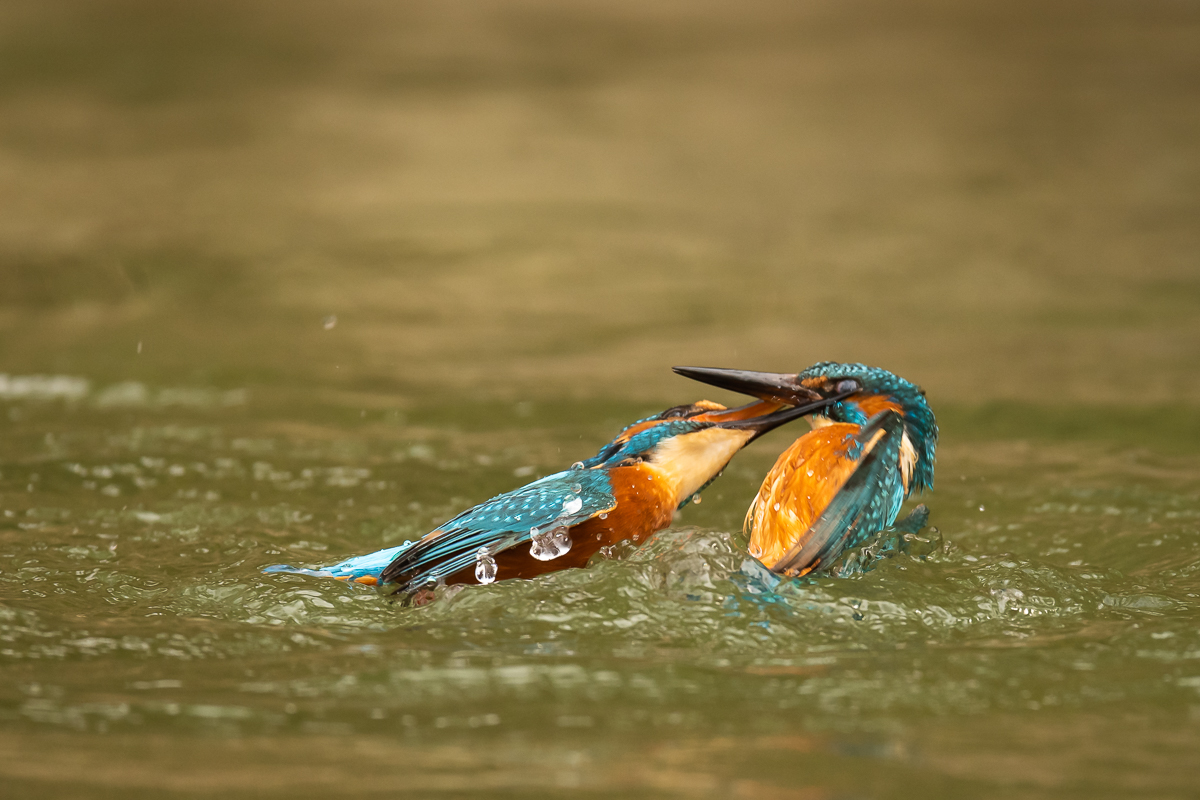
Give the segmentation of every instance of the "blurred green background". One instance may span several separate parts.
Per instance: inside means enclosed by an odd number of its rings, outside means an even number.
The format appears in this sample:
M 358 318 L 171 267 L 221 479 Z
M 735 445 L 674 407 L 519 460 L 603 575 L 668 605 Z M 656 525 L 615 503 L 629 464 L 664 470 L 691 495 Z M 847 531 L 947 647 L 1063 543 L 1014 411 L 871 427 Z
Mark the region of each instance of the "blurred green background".
M 796 370 L 819 359 L 872 361 L 919 381 L 940 403 L 1191 404 L 1200 399 L 1200 16 L 1190 4 L 1170 2 L 587 2 L 12 2 L 0 6 L 0 345 L 8 372 L 62 372 L 99 378 L 386 391 L 676 398 L 692 393 L 665 369 L 677 362 Z

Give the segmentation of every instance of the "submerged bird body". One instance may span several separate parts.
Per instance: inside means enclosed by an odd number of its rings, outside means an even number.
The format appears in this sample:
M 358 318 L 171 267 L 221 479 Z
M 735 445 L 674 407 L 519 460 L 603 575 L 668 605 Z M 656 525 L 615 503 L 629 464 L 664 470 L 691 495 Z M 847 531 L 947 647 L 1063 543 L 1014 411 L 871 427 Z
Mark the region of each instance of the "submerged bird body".
M 810 418 L 814 429 L 797 440 L 777 459 L 751 504 L 746 519 L 751 554 L 777 573 L 796 576 L 827 567 L 845 551 L 895 523 L 903 502 L 912 492 L 932 488 L 938 429 L 922 390 L 887 370 L 862 365 L 821 362 L 795 375 L 680 367 L 681 373 L 713 384 L 767 398 L 797 403 L 822 398 L 830 401 Z
M 296 572 L 371 584 L 395 584 L 398 592 L 410 595 L 439 584 L 484 583 L 513 578 L 529 578 L 560 569 L 584 566 L 601 548 L 627 540 L 639 542 L 669 525 L 675 513 L 711 482 L 742 447 L 762 433 L 825 404 L 809 404 L 809 408 L 788 408 L 777 400 L 764 400 L 732 410 L 708 401 L 673 408 L 628 426 L 594 457 L 464 511 L 417 541 L 347 560 L 326 569 L 311 570 L 280 566 L 266 568 L 271 572 Z

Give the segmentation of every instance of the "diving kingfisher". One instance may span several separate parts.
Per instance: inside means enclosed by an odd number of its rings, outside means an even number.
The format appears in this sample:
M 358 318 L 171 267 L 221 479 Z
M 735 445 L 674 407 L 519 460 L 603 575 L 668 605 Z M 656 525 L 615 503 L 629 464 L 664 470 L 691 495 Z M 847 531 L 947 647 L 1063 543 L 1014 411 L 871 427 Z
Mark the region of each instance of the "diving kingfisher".
M 694 367 L 676 367 L 675 372 L 706 383 L 772 401 L 813 407 L 812 430 L 795 441 L 779 458 L 763 482 L 748 511 L 745 524 L 750 537 L 750 553 L 775 573 L 795 577 L 830 566 L 843 552 L 894 524 L 902 505 L 912 492 L 933 488 L 938 426 L 922 389 L 886 370 L 857 363 L 820 362 L 796 374 L 768 373 Z M 923 525 L 928 513 L 922 505 L 906 521 L 906 527 Z
M 741 448 L 767 431 L 817 410 L 831 401 L 822 398 L 801 404 L 769 398 L 732 409 L 707 401 L 675 407 L 631 424 L 593 457 L 475 506 L 455 516 L 419 540 L 350 559 L 324 569 L 313 570 L 281 565 L 268 567 L 263 571 L 307 574 L 372 585 L 396 586 L 396 593 L 410 599 L 440 584 L 489 584 L 498 580 L 533 577 L 565 568 L 583 567 L 599 549 L 627 539 L 637 543 L 669 525 L 675 514 L 712 482 Z

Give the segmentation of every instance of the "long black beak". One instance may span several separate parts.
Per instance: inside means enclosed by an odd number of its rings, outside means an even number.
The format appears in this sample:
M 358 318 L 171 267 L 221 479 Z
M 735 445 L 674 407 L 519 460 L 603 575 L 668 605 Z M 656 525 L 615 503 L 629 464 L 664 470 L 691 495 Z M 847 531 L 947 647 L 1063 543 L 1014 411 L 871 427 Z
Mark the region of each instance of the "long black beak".
M 827 399 L 823 399 L 802 405 L 788 408 L 761 416 L 738 420 L 716 423 L 720 428 L 732 429 L 751 430 L 755 432 L 751 441 L 768 432 L 782 425 L 813 413 L 844 398 L 848 393 Z
M 757 397 L 764 400 L 786 403 L 792 406 L 769 414 L 741 420 L 719 423 L 720 427 L 734 429 L 747 429 L 755 431 L 755 438 L 788 422 L 813 413 L 853 395 L 855 391 L 844 392 L 825 397 L 813 390 L 803 386 L 796 380 L 796 374 L 755 372 L 741 370 L 693 367 L 673 367 L 675 373 L 712 385 Z
M 766 400 L 773 400 L 791 405 L 808 401 L 818 401 L 822 397 L 817 393 L 800 385 L 796 379 L 796 374 L 758 372 L 732 369 L 677 366 L 672 370 L 683 376 L 718 387 L 757 397 Z

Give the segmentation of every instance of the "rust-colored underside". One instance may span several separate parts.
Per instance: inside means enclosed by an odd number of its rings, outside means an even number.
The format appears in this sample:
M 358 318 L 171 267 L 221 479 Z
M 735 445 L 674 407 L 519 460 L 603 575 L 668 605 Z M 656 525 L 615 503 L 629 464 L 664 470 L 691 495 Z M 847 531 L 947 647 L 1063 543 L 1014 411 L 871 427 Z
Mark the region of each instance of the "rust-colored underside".
M 850 438 L 859 433 L 860 426 L 848 423 L 832 423 L 816 429 L 796 440 L 779 458 L 766 477 L 747 514 L 751 551 L 769 568 L 773 568 L 788 550 L 810 532 L 812 527 L 855 470 L 858 462 L 847 457 L 846 453 Z M 865 395 L 854 398 L 856 403 L 869 418 L 885 410 L 901 411 L 900 406 L 888 397 L 879 395 Z
M 583 567 L 603 547 L 627 540 L 639 543 L 670 524 L 674 511 L 673 489 L 647 466 L 638 464 L 611 469 L 610 473 L 616 504 L 603 518 L 597 515 L 571 528 L 569 532 L 572 542 L 570 552 L 550 561 L 541 561 L 532 557 L 528 544 L 517 545 L 496 555 L 497 579 L 528 578 L 567 568 Z M 472 565 L 447 577 L 446 584 L 477 583 Z
M 751 550 L 768 568 L 772 568 L 787 551 L 807 533 L 855 469 L 857 462 L 846 456 L 847 440 L 859 431 L 859 426 L 846 423 L 835 423 L 814 430 L 797 440 L 782 454 L 766 477 L 747 515 Z

